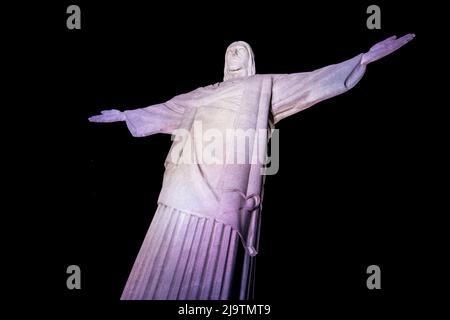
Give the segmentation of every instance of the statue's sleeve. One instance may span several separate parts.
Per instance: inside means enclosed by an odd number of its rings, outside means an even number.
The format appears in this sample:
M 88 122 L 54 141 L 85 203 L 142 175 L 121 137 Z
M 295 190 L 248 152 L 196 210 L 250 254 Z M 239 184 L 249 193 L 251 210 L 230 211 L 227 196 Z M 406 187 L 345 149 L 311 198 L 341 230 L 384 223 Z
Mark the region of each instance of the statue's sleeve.
M 126 119 L 125 120 L 129 130 L 134 137 L 142 137 L 158 133 L 164 133 L 171 134 L 176 129 L 177 129 L 182 120 L 185 108 L 174 101 L 176 99 L 172 99 L 164 103 L 153 105 L 143 108 L 124 111 Z
M 298 73 L 281 75 L 274 75 L 273 81 L 272 102 L 272 113 L 275 124 L 282 119 L 307 108 L 319 102 L 345 92 L 352 88 L 361 78 L 365 71 L 365 66 L 361 65 L 362 54 L 338 64 L 330 65 L 311 72 Z

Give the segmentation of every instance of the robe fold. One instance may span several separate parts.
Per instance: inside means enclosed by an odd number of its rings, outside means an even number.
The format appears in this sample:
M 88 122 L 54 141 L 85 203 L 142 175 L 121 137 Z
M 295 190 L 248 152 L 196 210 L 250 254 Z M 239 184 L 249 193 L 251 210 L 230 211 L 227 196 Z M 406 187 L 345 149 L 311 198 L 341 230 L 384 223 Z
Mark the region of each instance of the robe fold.
M 203 132 L 211 129 L 226 136 L 227 130 L 242 130 L 250 132 L 266 132 L 280 120 L 324 100 L 345 92 L 354 86 L 364 74 L 365 66 L 360 65 L 362 54 L 351 59 L 310 72 L 287 74 L 276 74 L 258 75 L 229 80 L 176 96 L 167 102 L 140 109 L 125 111 L 127 127 L 133 136 L 142 137 L 157 133 L 173 134 L 174 141 L 165 162 L 165 170 L 162 187 L 158 200 L 158 208 L 132 270 L 122 295 L 122 299 L 229 299 L 239 240 L 243 244 L 247 255 L 252 256 L 257 254 L 258 223 L 260 218 L 263 186 L 264 158 L 257 157 L 256 161 L 207 163 L 193 160 L 201 159 L 207 142 L 203 136 L 197 134 L 196 126 L 201 125 Z M 264 153 L 271 134 L 261 135 L 252 135 L 242 156 L 242 150 L 225 148 L 222 156 L 233 159 L 243 156 L 246 160 L 256 153 Z M 189 139 L 181 137 L 180 133 L 190 133 Z

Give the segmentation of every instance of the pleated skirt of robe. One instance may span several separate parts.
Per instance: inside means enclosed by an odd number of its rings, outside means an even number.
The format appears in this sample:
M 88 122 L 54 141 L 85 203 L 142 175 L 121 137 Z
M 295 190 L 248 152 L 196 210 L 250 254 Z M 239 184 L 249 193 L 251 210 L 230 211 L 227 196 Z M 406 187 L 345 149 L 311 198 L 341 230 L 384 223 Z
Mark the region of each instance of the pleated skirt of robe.
M 121 297 L 122 300 L 216 300 L 229 299 L 238 247 L 240 241 L 237 232 L 230 227 L 211 218 L 207 218 L 194 215 L 172 208 L 163 204 L 159 204 L 149 229 L 136 259 Z

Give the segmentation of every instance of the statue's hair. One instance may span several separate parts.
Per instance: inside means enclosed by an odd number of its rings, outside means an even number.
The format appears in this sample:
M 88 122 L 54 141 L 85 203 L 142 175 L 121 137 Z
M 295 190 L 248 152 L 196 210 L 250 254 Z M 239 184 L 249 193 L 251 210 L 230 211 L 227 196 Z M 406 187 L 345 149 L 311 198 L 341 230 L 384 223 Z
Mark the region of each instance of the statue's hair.
M 247 76 L 250 76 L 255 75 L 255 67 L 254 54 L 249 44 L 243 41 L 237 41 L 230 44 L 227 49 L 226 51 L 227 53 L 228 49 L 234 46 L 242 46 L 246 48 L 249 54 L 249 60 L 247 66 Z M 229 80 L 230 76 L 227 63 L 226 54 L 225 55 L 224 78 L 224 81 Z

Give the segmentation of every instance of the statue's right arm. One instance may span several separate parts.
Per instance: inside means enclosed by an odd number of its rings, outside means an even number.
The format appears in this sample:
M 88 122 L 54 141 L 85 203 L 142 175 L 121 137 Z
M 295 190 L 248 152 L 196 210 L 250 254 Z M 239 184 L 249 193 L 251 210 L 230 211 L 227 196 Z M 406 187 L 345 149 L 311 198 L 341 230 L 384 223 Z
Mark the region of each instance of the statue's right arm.
M 122 121 L 126 122 L 126 124 L 131 134 L 135 137 L 143 137 L 158 133 L 172 134 L 178 128 L 180 124 L 186 109 L 193 108 L 197 101 L 202 99 L 210 93 L 203 88 L 200 88 L 190 92 L 178 95 L 163 103 L 154 104 L 147 107 L 130 110 L 120 111 L 115 109 L 102 111 L 101 114 L 90 117 L 88 121 L 95 122 L 102 122 L 104 123 Z
M 152 105 L 147 107 L 130 110 L 120 111 L 115 109 L 102 111 L 101 114 L 90 117 L 88 121 L 95 122 L 100 122 L 105 123 L 121 121 L 125 122 L 131 134 L 135 137 L 142 137 L 151 135 L 157 133 L 172 133 L 178 126 L 181 121 L 183 115 L 184 109 L 171 100 L 167 101 L 168 102 Z

